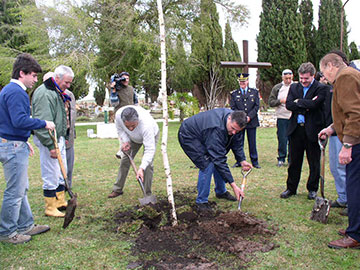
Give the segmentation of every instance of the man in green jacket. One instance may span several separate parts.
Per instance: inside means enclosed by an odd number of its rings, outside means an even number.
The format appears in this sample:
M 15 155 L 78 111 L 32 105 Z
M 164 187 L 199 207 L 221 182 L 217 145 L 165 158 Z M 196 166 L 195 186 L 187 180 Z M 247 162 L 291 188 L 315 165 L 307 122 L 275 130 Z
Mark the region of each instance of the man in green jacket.
M 65 140 L 67 136 L 67 131 L 70 125 L 70 121 L 67 117 L 66 109 L 71 99 L 64 91 L 71 86 L 74 74 L 71 68 L 63 65 L 61 65 L 55 69 L 55 75 L 44 81 L 35 91 L 32 100 L 32 113 L 33 117 L 55 122 L 56 127 L 56 131 L 58 143 L 62 158 L 66 168 L 66 157 Z M 53 142 L 48 131 L 44 129 L 35 130 L 34 143 L 39 149 L 40 153 L 41 173 L 43 181 L 43 185 L 45 204 L 45 216 L 63 217 L 66 215 L 58 210 L 66 208 L 67 204 L 65 197 L 65 184 L 62 176 Z

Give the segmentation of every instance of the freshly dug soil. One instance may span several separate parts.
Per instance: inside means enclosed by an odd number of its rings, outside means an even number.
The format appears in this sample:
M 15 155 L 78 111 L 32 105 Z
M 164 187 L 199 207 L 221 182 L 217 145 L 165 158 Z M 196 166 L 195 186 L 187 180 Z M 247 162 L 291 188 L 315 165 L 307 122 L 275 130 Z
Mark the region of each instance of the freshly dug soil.
M 215 202 L 210 203 L 214 211 L 208 212 L 199 211 L 194 203 L 194 191 L 187 190 L 174 194 L 178 221 L 178 226 L 171 226 L 170 209 L 167 198 L 158 198 L 157 205 L 150 205 L 116 213 L 114 219 L 118 227 L 116 231 L 137 236 L 133 250 L 134 255 L 137 255 L 140 261 L 135 262 L 128 266 L 129 269 L 142 266 L 142 269 L 170 269 L 174 270 L 181 269 L 219 269 L 225 267 L 231 269 L 244 269 L 249 261 L 253 259 L 256 252 L 267 252 L 277 247 L 271 240 L 278 230 L 273 226 L 269 226 L 266 222 L 248 214 L 240 211 L 223 212 L 218 210 Z

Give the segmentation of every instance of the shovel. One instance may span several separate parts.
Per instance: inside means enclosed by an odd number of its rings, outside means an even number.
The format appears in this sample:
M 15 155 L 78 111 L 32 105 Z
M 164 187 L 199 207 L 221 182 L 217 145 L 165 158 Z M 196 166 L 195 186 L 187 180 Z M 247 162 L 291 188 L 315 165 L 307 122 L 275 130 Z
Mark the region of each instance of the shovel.
M 324 181 L 325 167 L 325 149 L 327 142 L 328 138 L 326 136 L 326 139 L 319 139 L 318 141 L 320 146 L 321 152 L 321 164 L 320 181 L 321 197 L 316 197 L 314 206 L 312 210 L 310 219 L 313 220 L 326 224 L 327 222 L 328 217 L 330 209 L 330 203 L 328 199 L 325 199 L 324 192 L 324 185 L 325 179 Z
M 70 196 L 70 200 L 68 200 L 68 204 L 66 208 L 66 211 L 63 226 L 64 229 L 68 227 L 68 226 L 72 221 L 75 215 L 75 211 L 77 206 L 77 194 L 74 194 L 71 189 L 68 183 L 67 177 L 67 173 L 64 166 L 59 147 L 58 146 L 56 137 L 56 132 L 54 129 L 54 134 L 49 130 L 50 137 L 51 137 L 54 143 L 55 148 L 60 168 L 65 182 L 65 186 Z
M 242 168 L 241 172 L 243 176 L 242 182 L 241 185 L 241 190 L 244 192 L 246 184 L 246 178 L 250 173 L 252 169 L 251 169 L 245 172 Z M 241 195 L 239 201 L 238 206 L 238 210 L 242 211 L 241 210 L 241 206 L 243 199 L 243 198 Z
M 142 190 L 144 197 L 145 198 L 139 198 L 139 201 L 141 206 L 146 205 L 151 203 L 152 204 L 156 204 L 157 200 L 155 195 L 146 196 L 146 194 L 142 179 L 141 178 L 137 178 L 139 184 Z M 137 173 L 137 169 L 135 164 L 131 156 L 127 152 L 123 152 L 129 159 L 132 167 L 135 173 L 135 176 Z

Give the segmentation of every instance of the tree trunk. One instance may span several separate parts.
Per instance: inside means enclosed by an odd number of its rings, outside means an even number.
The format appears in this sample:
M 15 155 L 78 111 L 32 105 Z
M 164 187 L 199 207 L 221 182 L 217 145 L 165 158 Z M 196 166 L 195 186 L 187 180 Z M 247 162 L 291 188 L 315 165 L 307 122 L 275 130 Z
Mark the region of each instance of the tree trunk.
M 172 207 L 171 213 L 172 221 L 173 226 L 177 225 L 177 219 L 174 199 L 172 185 L 172 181 L 170 167 L 167 152 L 168 125 L 168 105 L 167 101 L 166 80 L 166 59 L 165 36 L 165 27 L 163 15 L 162 2 L 161 0 L 157 0 L 158 11 L 159 17 L 160 33 L 161 53 L 161 87 L 159 97 L 160 99 L 160 93 L 162 96 L 163 118 L 163 123 L 162 142 L 161 147 L 163 158 L 164 167 L 166 176 L 168 200 Z

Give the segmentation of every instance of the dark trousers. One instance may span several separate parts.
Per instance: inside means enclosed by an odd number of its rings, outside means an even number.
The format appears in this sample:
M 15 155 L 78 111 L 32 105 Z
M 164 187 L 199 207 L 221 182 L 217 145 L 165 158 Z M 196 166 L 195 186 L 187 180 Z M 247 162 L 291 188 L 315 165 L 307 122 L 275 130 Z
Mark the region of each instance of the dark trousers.
M 349 225 L 346 231 L 348 235 L 359 242 L 360 242 L 360 144 L 352 146 L 352 160 L 346 167 L 346 189 L 347 195 L 348 213 L 348 217 Z
M 290 156 L 291 158 L 288 170 L 287 187 L 292 193 L 296 193 L 298 185 L 300 180 L 303 160 L 304 156 L 304 150 L 306 153 L 306 155 L 309 166 L 310 172 L 307 183 L 307 191 L 318 191 L 320 172 L 320 148 L 317 142 L 309 141 L 306 135 L 305 128 L 306 127 L 298 125 L 294 132 L 289 136 Z
M 240 140 L 241 141 L 241 145 L 244 146 L 245 131 L 246 131 L 248 143 L 249 151 L 251 162 L 254 165 L 258 165 L 258 155 L 256 145 L 256 128 L 246 128 L 240 132 L 244 133 Z
M 279 161 L 285 162 L 286 156 L 287 158 L 288 148 L 288 140 L 287 131 L 289 123 L 289 119 L 277 119 L 277 129 L 278 149 L 278 161 Z M 289 157 L 288 160 L 289 162 Z

